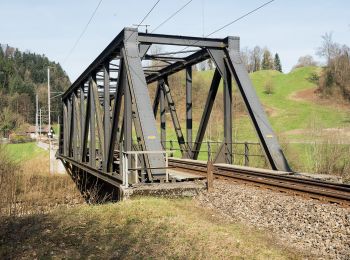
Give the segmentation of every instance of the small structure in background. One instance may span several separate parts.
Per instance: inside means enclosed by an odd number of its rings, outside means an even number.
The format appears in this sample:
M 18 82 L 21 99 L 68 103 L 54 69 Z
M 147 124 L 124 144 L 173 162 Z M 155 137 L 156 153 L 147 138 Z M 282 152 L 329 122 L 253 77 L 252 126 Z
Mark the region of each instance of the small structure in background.
M 26 133 L 26 135 L 33 139 L 39 139 L 44 138 L 44 139 L 48 137 L 49 130 L 48 125 L 43 125 L 39 130 L 37 134 L 35 125 L 31 125 L 27 128 Z

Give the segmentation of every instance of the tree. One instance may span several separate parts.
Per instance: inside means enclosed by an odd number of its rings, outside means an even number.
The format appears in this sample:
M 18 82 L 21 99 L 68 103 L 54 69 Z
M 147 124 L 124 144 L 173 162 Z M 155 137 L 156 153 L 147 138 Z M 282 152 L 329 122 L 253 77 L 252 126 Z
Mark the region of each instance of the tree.
M 251 53 L 251 58 L 250 56 L 251 61 L 250 62 L 252 67 L 252 71 L 259 71 L 261 68 L 261 64 L 262 50 L 259 46 L 255 46 Z
M 282 67 L 278 53 L 276 53 L 274 59 L 274 69 L 280 72 L 282 72 Z
M 325 57 L 327 60 L 327 64 L 329 63 L 331 59 L 340 54 L 340 47 L 338 43 L 333 42 L 332 37 L 332 32 L 328 33 L 325 33 L 325 34 L 321 36 L 323 41 L 322 40 L 322 45 L 317 49 L 317 53 L 316 54 L 321 57 Z
M 266 48 L 265 47 L 263 54 L 263 58 L 262 62 L 261 67 L 263 70 L 268 70 L 273 69 L 273 64 L 271 52 Z
M 246 48 L 242 48 L 242 51 L 241 49 L 240 54 L 242 61 L 244 64 L 248 72 L 248 73 L 253 72 L 252 63 L 250 61 L 250 49 L 249 51 L 248 47 L 244 47 Z
M 214 64 L 212 60 L 213 59 L 208 59 L 208 63 L 207 61 L 208 65 L 208 69 L 210 70 L 213 70 L 214 68 Z
M 312 66 L 317 66 L 317 62 L 315 61 L 314 60 L 312 56 L 310 55 L 305 55 L 307 56 L 302 56 L 299 58 L 297 63 L 293 68 L 305 67 Z

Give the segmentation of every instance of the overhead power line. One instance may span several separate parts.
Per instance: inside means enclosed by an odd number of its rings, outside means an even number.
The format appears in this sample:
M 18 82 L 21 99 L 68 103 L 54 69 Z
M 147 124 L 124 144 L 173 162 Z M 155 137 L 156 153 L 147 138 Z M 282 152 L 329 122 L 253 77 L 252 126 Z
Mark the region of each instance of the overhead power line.
M 270 1 L 269 1 L 252 10 L 245 14 L 239 17 L 223 26 L 219 28 L 207 35 L 205 36 L 207 37 L 211 36 L 211 35 L 216 33 L 227 27 L 240 20 L 253 13 L 266 6 L 275 1 L 276 0 L 272 0 Z
M 141 21 L 138 25 L 137 27 L 139 27 L 145 20 L 153 10 L 158 4 L 160 1 L 161 0 L 158 0 L 152 7 L 150 10 Z
M 181 11 L 194 0 L 191 0 L 189 1 L 175 12 L 165 20 L 161 23 L 153 30 L 152 31 L 151 33 L 155 32 L 158 29 L 171 19 Z
M 139 24 L 138 23 L 137 28 L 140 27 L 145 20 L 150 14 L 158 4 L 160 1 L 161 0 L 158 0 L 152 7 L 149 11 L 143 18 Z M 127 37 L 126 42 L 134 33 L 133 31 L 128 38 Z M 147 31 L 147 26 L 146 29 Z
M 86 31 L 93 18 L 97 11 L 103 0 L 100 0 L 97 5 L 89 19 L 83 30 L 79 36 L 71 49 L 65 58 L 63 62 L 63 65 L 67 61 L 75 49 L 82 37 Z
M 266 6 L 275 1 L 276 0 L 271 0 L 267 2 L 248 12 L 232 21 L 228 23 L 223 26 L 220 27 L 214 31 L 203 37 L 208 37 L 220 31 L 225 28 L 242 19 L 257 11 L 262 8 Z M 189 48 L 188 46 L 180 50 L 180 52 L 185 50 Z M 195 42 L 196 44 L 199 40 Z

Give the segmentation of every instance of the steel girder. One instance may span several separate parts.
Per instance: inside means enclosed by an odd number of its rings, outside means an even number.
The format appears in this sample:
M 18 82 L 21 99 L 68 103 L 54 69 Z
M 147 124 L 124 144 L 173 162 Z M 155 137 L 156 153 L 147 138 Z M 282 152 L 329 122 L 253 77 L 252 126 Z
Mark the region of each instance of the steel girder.
M 225 162 L 232 163 L 232 78 L 236 82 L 256 131 L 263 149 L 272 169 L 286 171 L 291 171 L 286 159 L 256 94 L 240 56 L 238 37 L 229 37 L 222 39 L 139 33 L 136 29 L 125 28 L 86 69 L 62 96 L 63 110 L 63 122 L 59 153 L 60 158 L 84 171 L 107 174 L 111 179 L 115 178 L 117 184 L 122 178 L 116 168 L 115 150 L 121 150 L 120 142 L 123 142 L 123 149 L 127 151 L 132 150 L 133 127 L 139 148 L 146 151 L 160 151 L 166 148 L 166 125 L 165 108 L 168 107 L 183 156 L 197 160 L 221 78 L 224 86 L 223 94 L 224 139 L 221 153 Z M 198 131 L 192 144 L 192 66 L 207 59 L 212 59 L 216 67 L 203 112 Z M 171 75 L 182 70 L 186 71 L 186 141 L 182 131 L 167 79 Z M 143 157 L 143 164 L 148 169 L 146 181 L 153 181 L 165 177 L 162 169 L 165 165 L 164 157 L 153 154 Z M 154 54 L 147 54 L 152 44 L 177 45 L 197 48 L 193 50 L 172 53 Z M 155 98 L 152 105 L 147 85 L 158 81 Z M 163 63 L 163 66 L 142 66 L 142 60 L 155 60 Z M 160 138 L 157 132 L 155 119 L 158 110 L 160 104 Z M 178 53 L 181 57 L 173 56 Z

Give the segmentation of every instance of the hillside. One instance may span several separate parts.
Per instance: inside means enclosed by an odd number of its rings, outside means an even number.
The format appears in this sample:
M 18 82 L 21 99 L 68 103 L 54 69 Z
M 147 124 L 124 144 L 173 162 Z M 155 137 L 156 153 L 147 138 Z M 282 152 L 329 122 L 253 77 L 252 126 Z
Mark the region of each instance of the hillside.
M 250 76 L 257 93 L 268 115 L 270 121 L 275 131 L 290 138 L 305 138 L 305 133 L 309 133 L 312 128 L 321 128 L 350 127 L 350 117 L 349 112 L 350 106 L 342 105 L 338 105 L 326 100 L 322 100 L 315 91 L 317 87 L 309 78 L 314 74 L 320 74 L 321 68 L 317 67 L 302 67 L 294 70 L 286 74 L 270 70 L 263 70 L 251 73 Z M 255 134 L 251 127 L 245 112 L 237 115 L 234 119 L 236 122 L 235 127 L 237 131 L 236 139 L 239 140 L 255 139 Z M 199 77 L 203 77 L 204 84 L 203 85 L 206 93 L 214 71 L 200 71 L 195 73 L 194 80 L 194 84 L 199 83 Z M 272 84 L 273 92 L 270 94 L 265 93 L 265 85 L 268 81 Z M 236 88 L 234 88 L 234 102 L 242 102 Z M 221 103 L 222 87 L 221 82 L 217 99 Z M 194 109 L 194 112 L 201 113 L 201 109 Z M 216 111 L 214 106 L 214 113 L 221 113 Z M 308 94 L 305 98 L 302 93 Z M 199 115 L 194 115 L 194 117 L 199 117 Z M 221 126 L 220 124 L 215 124 Z
M 34 124 L 35 120 L 35 96 L 38 95 L 39 102 L 39 106 L 42 110 L 45 119 L 47 116 L 47 70 L 50 66 L 50 76 L 51 90 L 55 96 L 65 90 L 70 84 L 68 76 L 63 70 L 60 64 L 51 61 L 44 55 L 28 52 L 23 52 L 11 46 L 1 44 L 0 47 L 0 136 L 7 136 L 12 131 L 19 128 L 26 123 Z M 52 101 L 52 118 L 55 122 L 59 113 L 59 104 L 60 100 L 55 97 Z
M 350 126 L 349 117 L 349 107 L 340 107 L 333 103 L 323 102 L 314 91 L 309 92 L 311 96 L 305 97 L 297 94 L 310 90 L 315 90 L 317 86 L 310 81 L 311 75 L 320 73 L 320 68 L 316 67 L 303 67 L 298 68 L 287 74 L 279 73 L 275 71 L 261 71 L 253 73 L 251 76 L 253 83 L 261 100 L 265 107 L 272 109 L 275 113 L 270 113 L 270 119 L 273 126 L 277 133 L 288 133 L 288 136 L 295 137 L 292 131 L 309 129 L 313 127 L 320 128 L 329 128 Z M 272 82 L 274 87 L 273 93 L 269 95 L 264 92 L 264 85 L 269 78 Z M 299 131 L 301 136 L 303 131 Z
M 328 99 L 321 98 L 317 91 L 317 87 L 310 77 L 321 72 L 321 67 L 300 67 L 286 74 L 271 70 L 262 70 L 250 74 L 254 86 L 258 96 L 264 107 L 274 130 L 278 136 L 289 161 L 295 171 L 324 172 L 327 167 L 327 171 L 343 175 L 350 163 L 346 157 L 350 148 L 348 144 L 350 135 L 350 105 Z M 258 141 L 255 131 L 248 116 L 241 98 L 236 87 L 233 87 L 233 142 Z M 193 116 L 194 120 L 193 129 L 195 136 L 211 80 L 213 75 L 213 71 L 194 71 L 193 76 L 193 89 L 194 95 Z M 223 140 L 223 122 L 222 81 L 217 96 L 204 140 Z M 184 132 L 185 128 L 185 115 L 184 90 L 184 75 L 178 75 L 170 82 L 170 86 L 173 90 L 177 109 Z M 171 116 L 167 114 L 168 127 L 167 140 L 176 140 L 176 136 L 171 124 Z M 206 145 L 202 145 L 199 159 L 206 159 Z M 262 162 L 252 160 L 253 166 L 268 167 Z M 268 82 L 272 87 L 272 93 L 267 95 L 265 87 Z M 236 164 L 242 164 L 242 156 L 236 156 Z M 237 147 L 236 152 L 241 152 L 242 147 Z M 174 155 L 179 156 L 181 152 L 177 151 Z M 343 146 L 336 146 L 337 143 L 343 143 Z M 176 82 L 181 82 L 180 88 Z

